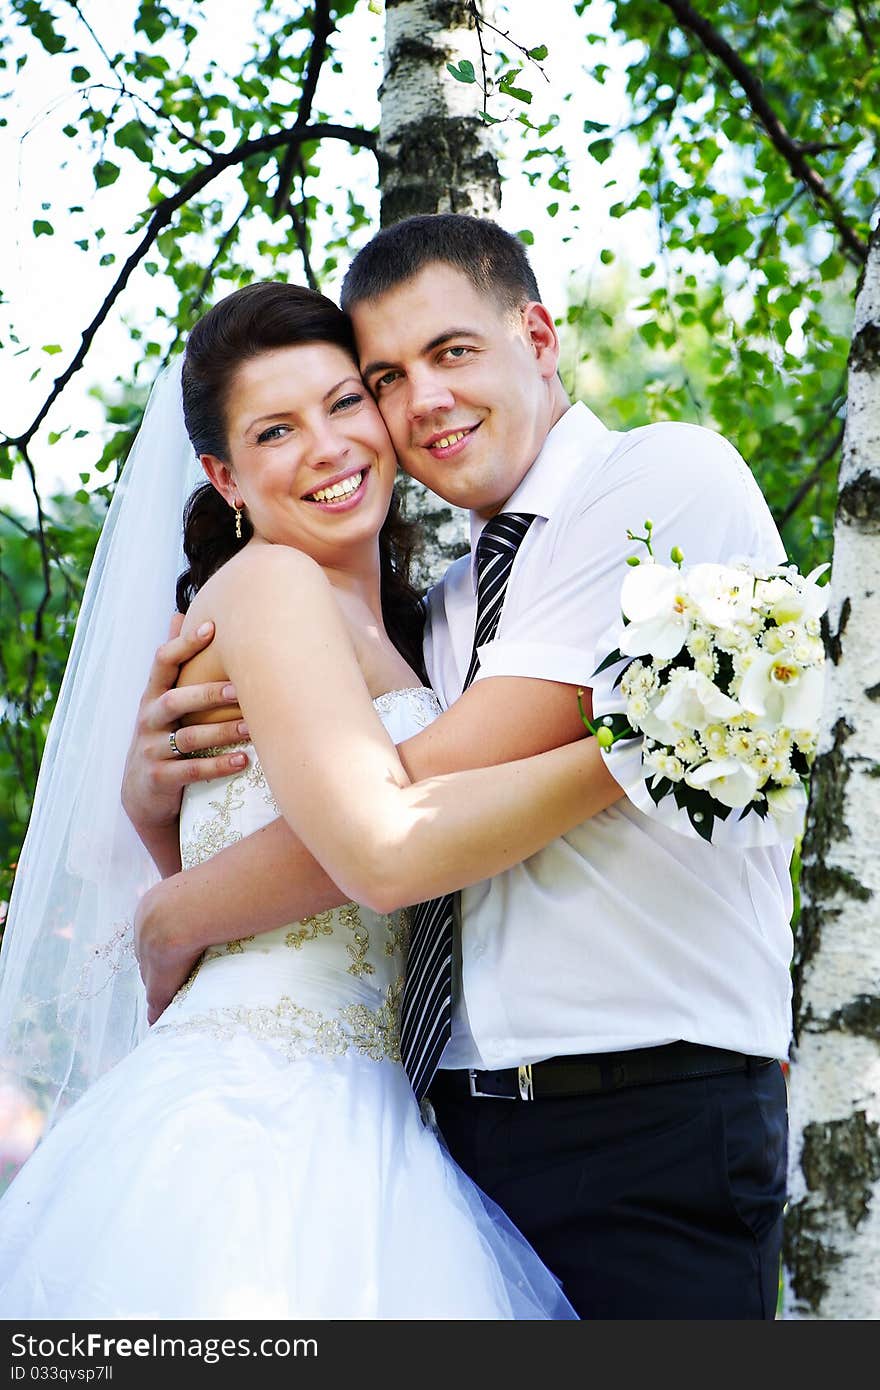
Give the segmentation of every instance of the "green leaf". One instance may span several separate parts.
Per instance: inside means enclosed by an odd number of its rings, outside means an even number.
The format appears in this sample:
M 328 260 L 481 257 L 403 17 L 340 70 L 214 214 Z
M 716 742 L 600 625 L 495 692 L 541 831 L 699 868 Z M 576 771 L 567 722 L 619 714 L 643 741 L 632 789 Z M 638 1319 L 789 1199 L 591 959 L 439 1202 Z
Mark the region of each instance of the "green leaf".
M 42 235 L 54 235 L 54 229 L 52 224 L 44 220 L 35 220 L 32 225 L 33 231 L 36 238 Z
M 548 47 L 544 44 L 541 45 L 529 50 L 529 57 L 536 61 L 540 62 L 547 58 L 549 51 Z
M 71 78 L 73 82 L 80 84 L 88 81 L 91 75 L 88 69 L 80 65 L 75 65 L 71 71 Z
M 463 59 L 458 66 L 450 63 L 446 65 L 447 71 L 457 80 L 466 84 L 471 84 L 476 82 L 476 76 L 473 64 L 469 60 Z
M 111 185 L 117 181 L 120 173 L 119 167 L 110 161 L 104 160 L 100 160 L 94 165 L 93 173 L 97 187 L 106 187 Z
M 142 162 L 151 163 L 153 152 L 147 131 L 140 121 L 132 120 L 115 131 L 114 136 L 114 141 L 117 147 L 130 149 Z
M 528 229 L 521 229 L 517 234 L 518 238 L 526 245 L 531 246 L 534 244 L 534 235 L 532 231 Z
M 41 350 L 48 355 L 56 355 L 62 352 L 62 347 L 57 344 L 51 344 L 47 345 L 43 345 Z

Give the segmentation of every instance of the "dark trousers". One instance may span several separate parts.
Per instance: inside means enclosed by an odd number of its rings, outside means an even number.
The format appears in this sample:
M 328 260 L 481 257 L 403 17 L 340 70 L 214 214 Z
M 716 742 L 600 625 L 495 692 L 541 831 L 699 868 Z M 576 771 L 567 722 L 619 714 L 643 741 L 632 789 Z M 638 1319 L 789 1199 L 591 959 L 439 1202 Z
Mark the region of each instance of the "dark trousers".
M 572 1304 L 583 1319 L 774 1319 L 776 1308 L 786 1174 L 787 1126 L 786 1086 L 781 1068 L 776 1062 L 744 1072 L 649 1085 L 569 1099 L 526 1102 L 452 1095 L 440 1083 L 432 1088 L 431 1098 L 442 1134 L 454 1159 L 510 1217 L 561 1282 Z

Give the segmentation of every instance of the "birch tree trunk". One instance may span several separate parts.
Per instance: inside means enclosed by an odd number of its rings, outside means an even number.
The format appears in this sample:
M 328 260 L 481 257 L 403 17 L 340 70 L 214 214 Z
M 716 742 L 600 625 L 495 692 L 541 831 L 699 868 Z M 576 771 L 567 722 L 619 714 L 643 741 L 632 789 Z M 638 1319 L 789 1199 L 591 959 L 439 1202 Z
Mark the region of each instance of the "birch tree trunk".
M 449 212 L 495 217 L 500 209 L 501 181 L 490 129 L 480 116 L 482 93 L 477 85 L 458 82 L 447 70 L 447 64 L 469 58 L 479 72 L 479 49 L 472 15 L 465 0 L 386 0 L 384 76 L 380 92 L 381 111 L 378 150 L 382 226 L 388 225 L 410 215 Z M 425 583 L 439 579 L 451 560 L 468 549 L 467 513 L 445 504 L 410 479 L 402 487 L 407 515 L 419 522 L 423 537 L 418 577 Z
M 814 768 L 802 873 L 803 904 L 795 956 L 795 1044 L 790 1075 L 791 1113 L 790 1200 L 786 1234 L 785 1317 L 799 1319 L 875 1319 L 880 1317 L 880 222 L 873 233 L 857 297 L 849 371 L 848 406 L 834 538 L 834 566 L 825 645 L 829 655 L 822 742 Z

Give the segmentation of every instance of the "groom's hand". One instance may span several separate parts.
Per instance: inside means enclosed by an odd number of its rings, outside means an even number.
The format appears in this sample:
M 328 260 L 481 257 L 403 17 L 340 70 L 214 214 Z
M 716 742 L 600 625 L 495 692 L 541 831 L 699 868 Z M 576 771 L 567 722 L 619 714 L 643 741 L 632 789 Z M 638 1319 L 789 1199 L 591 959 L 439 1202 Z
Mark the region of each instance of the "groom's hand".
M 240 719 L 180 726 L 180 720 L 235 701 L 229 683 L 217 682 L 175 687 L 181 666 L 206 647 L 214 636 L 213 623 L 204 623 L 194 635 L 180 636 L 182 616 L 176 613 L 171 623 L 168 640 L 157 650 L 140 704 L 123 776 L 122 803 L 128 817 L 163 875 L 176 872 L 180 865 L 177 838 L 182 789 L 189 783 L 225 776 L 244 767 L 249 759 L 242 751 L 202 758 L 188 758 L 187 754 L 240 741 L 247 731 Z M 169 739 L 173 731 L 178 752 Z

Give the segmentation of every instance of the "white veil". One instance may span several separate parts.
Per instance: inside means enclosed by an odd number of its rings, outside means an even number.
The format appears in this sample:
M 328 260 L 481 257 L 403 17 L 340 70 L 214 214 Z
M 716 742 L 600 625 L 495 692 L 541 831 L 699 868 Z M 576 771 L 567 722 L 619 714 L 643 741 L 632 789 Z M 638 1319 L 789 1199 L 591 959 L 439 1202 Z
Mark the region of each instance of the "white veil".
M 17 872 L 0 957 L 0 1062 L 21 1084 L 37 1087 L 54 1116 L 59 1099 L 72 1100 L 135 1045 L 146 1029 L 145 996 L 132 947 L 132 918 L 137 899 L 159 876 L 121 808 L 120 791 L 124 763 L 140 699 L 156 647 L 164 640 L 173 608 L 175 578 L 183 567 L 182 513 L 185 500 L 203 476 L 184 429 L 181 398 L 181 360 L 163 370 L 153 388 L 140 429 L 111 503 L 87 582 L 69 658 L 47 740 L 29 826 Z

